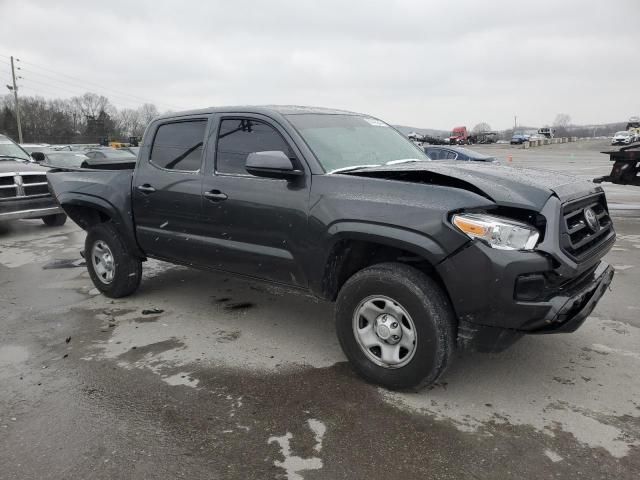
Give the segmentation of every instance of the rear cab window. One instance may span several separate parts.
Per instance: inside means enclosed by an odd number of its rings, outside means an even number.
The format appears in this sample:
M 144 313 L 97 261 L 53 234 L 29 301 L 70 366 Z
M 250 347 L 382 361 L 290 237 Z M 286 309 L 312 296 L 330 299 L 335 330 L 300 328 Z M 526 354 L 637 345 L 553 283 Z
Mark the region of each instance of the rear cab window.
M 160 124 L 157 130 L 151 148 L 150 162 L 161 169 L 185 172 L 197 172 L 201 169 L 203 154 L 203 146 L 207 125 L 207 119 L 200 119 Z

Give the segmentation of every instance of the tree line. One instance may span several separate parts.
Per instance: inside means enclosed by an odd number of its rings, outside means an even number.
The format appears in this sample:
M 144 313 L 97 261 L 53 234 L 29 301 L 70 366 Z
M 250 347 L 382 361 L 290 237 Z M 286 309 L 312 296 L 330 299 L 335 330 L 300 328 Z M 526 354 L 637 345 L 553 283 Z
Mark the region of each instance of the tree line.
M 137 108 L 116 108 L 106 96 L 88 92 L 83 95 L 64 99 L 47 99 L 37 96 L 20 97 L 20 108 L 23 139 L 24 143 L 48 143 L 55 144 L 78 143 L 97 143 L 104 138 L 114 141 L 128 141 L 129 137 L 140 137 L 151 120 L 161 113 L 154 104 L 146 103 Z M 561 113 L 557 115 L 552 126 L 557 137 L 567 136 L 587 137 L 605 135 L 612 135 L 615 131 L 624 129 L 626 124 L 622 122 L 613 124 L 590 126 L 572 125 L 570 115 Z M 18 136 L 14 97 L 9 94 L 0 98 L 0 132 L 16 140 Z M 474 133 L 492 130 L 487 123 L 481 122 L 472 129 Z M 500 138 L 509 140 L 515 129 L 509 129 L 499 132 Z M 515 131 L 529 130 L 529 127 L 517 127 Z
M 103 137 L 113 141 L 128 141 L 129 137 L 141 136 L 149 122 L 161 113 L 154 104 L 146 103 L 137 108 L 116 108 L 106 96 L 88 92 L 83 95 L 64 99 L 47 99 L 37 96 L 20 97 L 19 101 L 23 139 L 24 143 L 49 143 L 54 144 L 77 143 L 98 143 Z M 18 136 L 14 97 L 10 94 L 0 97 L 0 132 L 16 140 Z

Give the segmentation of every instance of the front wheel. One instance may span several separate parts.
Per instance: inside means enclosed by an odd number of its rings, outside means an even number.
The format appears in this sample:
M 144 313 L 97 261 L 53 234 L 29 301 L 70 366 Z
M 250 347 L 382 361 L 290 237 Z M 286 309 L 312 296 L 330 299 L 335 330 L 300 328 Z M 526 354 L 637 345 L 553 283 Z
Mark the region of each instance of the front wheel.
M 66 214 L 62 213 L 64 214 L 58 214 L 50 215 L 43 217 L 42 216 L 42 220 L 46 226 L 60 226 L 64 225 L 67 219 L 67 218 Z
M 112 223 L 108 222 L 96 225 L 89 230 L 85 242 L 85 258 L 90 276 L 96 288 L 108 297 L 117 298 L 129 295 L 137 289 L 140 283 L 142 274 L 142 266 L 141 259 L 131 252 Z
M 420 388 L 434 384 L 444 372 L 450 360 L 454 347 L 454 316 L 447 298 L 442 290 L 429 276 L 410 266 L 398 263 L 385 263 L 369 267 L 354 274 L 343 286 L 338 296 L 336 307 L 336 325 L 338 337 L 343 350 L 355 370 L 367 380 L 390 389 Z

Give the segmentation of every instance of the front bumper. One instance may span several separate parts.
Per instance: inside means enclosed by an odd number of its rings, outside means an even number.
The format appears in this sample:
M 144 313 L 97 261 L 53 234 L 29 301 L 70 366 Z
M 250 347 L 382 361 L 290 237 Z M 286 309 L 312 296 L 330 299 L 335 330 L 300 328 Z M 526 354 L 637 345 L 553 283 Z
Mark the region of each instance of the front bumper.
M 613 267 L 602 261 L 597 267 L 594 272 L 577 284 L 554 297 L 550 301 L 551 308 L 545 317 L 537 324 L 530 324 L 528 332 L 539 334 L 549 333 L 572 332 L 578 329 L 592 312 L 599 301 L 611 284 L 615 272 Z
M 459 322 L 458 340 L 461 347 L 479 351 L 497 352 L 505 349 L 525 334 L 536 334 L 570 332 L 575 331 L 591 313 L 611 282 L 614 274 L 614 268 L 596 258 L 594 263 L 568 277 L 558 277 L 554 262 L 548 255 L 537 252 L 516 252 L 495 250 L 479 242 L 472 242 L 467 247 L 438 265 L 438 271 L 446 286 Z M 548 280 L 540 296 L 532 301 L 519 300 L 517 293 L 518 280 L 531 274 L 536 274 Z
M 51 196 L 46 196 L 33 198 L 19 197 L 15 199 L 0 201 L 0 221 L 5 221 L 18 219 L 41 218 L 45 216 L 64 213 L 63 209 L 59 206 Z

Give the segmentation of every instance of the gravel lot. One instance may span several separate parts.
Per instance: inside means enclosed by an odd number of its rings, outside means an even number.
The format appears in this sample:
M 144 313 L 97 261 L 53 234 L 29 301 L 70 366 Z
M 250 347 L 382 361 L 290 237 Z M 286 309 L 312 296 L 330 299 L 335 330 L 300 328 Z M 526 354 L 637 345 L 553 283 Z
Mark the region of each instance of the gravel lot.
M 152 261 L 146 263 L 142 288 L 131 298 L 111 301 L 94 291 L 79 254 L 85 234 L 73 224 L 51 230 L 37 221 L 22 221 L 3 226 L 0 237 L 0 479 L 119 478 L 295 479 L 462 478 L 595 478 L 640 479 L 640 296 L 635 289 L 640 282 L 640 188 L 605 184 L 619 238 L 607 260 L 618 269 L 612 288 L 585 325 L 574 334 L 527 337 L 503 354 L 460 354 L 441 384 L 418 393 L 390 393 L 364 383 L 352 373 L 335 339 L 331 304 L 274 287 Z M 602 140 L 524 149 L 503 145 L 477 147 L 517 166 L 569 171 L 588 179 L 607 174 L 610 167 Z

